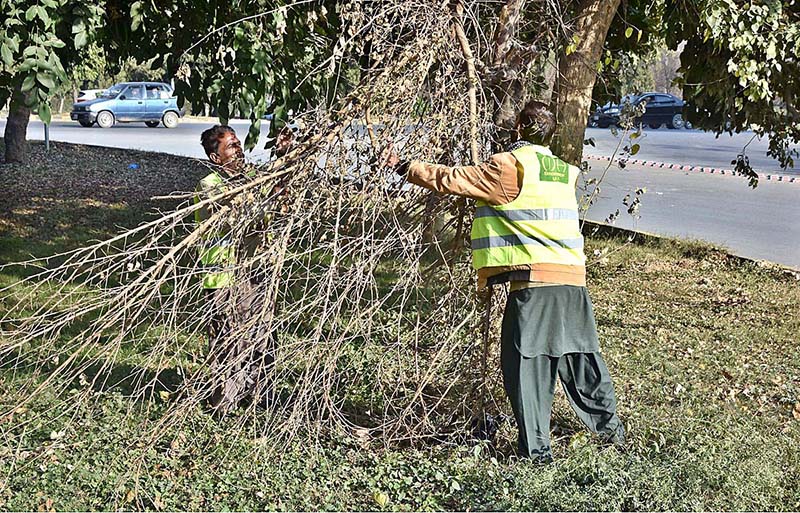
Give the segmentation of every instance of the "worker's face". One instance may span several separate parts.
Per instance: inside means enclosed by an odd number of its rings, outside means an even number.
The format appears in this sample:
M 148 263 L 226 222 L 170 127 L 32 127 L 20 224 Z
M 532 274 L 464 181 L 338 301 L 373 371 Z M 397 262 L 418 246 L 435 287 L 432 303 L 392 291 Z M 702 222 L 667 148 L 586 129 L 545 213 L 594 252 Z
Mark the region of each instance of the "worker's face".
M 236 172 L 244 163 L 244 153 L 239 138 L 232 132 L 225 132 L 219 139 L 217 151 L 209 155 L 209 159 L 214 163 L 221 166 L 229 172 Z

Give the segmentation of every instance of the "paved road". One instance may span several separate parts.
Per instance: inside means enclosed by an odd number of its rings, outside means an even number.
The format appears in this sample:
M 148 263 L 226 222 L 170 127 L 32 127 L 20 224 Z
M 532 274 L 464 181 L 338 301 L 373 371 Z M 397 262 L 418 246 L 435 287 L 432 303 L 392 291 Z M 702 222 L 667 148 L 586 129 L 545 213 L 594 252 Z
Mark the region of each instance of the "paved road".
M 50 136 L 52 140 L 121 148 L 132 148 L 200 158 L 205 157 L 199 142 L 202 131 L 213 123 L 189 120 L 171 130 L 163 127 L 148 128 L 142 123 L 122 123 L 110 129 L 84 128 L 73 121 L 54 121 L 50 128 Z M 718 138 L 711 134 L 694 130 L 670 130 L 666 128 L 655 130 L 645 128 L 643 136 L 637 140 L 641 148 L 636 158 L 678 164 L 686 164 L 730 169 L 732 160 L 753 137 L 752 133 L 737 134 L 733 136 L 723 135 Z M 747 151 L 751 163 L 757 171 L 767 173 L 781 172 L 788 174 L 800 174 L 800 161 L 797 170 L 782 171 L 777 162 L 767 156 L 768 140 L 755 140 L 751 141 Z M 586 155 L 612 155 L 619 140 L 606 128 L 588 128 L 585 136 L 594 138 L 596 147 L 586 146 Z M 31 121 L 28 130 L 28 139 L 44 139 L 44 126 L 38 121 Z M 242 137 L 247 133 L 249 121 L 234 121 L 230 123 Z M 269 125 L 265 122 L 262 126 L 262 140 L 257 148 L 262 148 Z M 251 155 L 255 158 L 263 158 L 269 153 L 264 150 L 258 149 Z M 6 127 L 4 118 L 0 123 L 0 130 Z
M 735 253 L 752 258 L 765 259 L 800 269 L 800 183 L 770 182 L 763 180 L 756 190 L 749 189 L 743 178 L 629 166 L 624 170 L 612 169 L 606 179 L 598 202 L 590 211 L 589 219 L 601 221 L 618 208 L 622 211 L 616 225 L 662 234 L 704 240 L 729 247 Z M 154 151 L 204 158 L 199 142 L 200 133 L 212 123 L 189 121 L 172 130 L 161 128 L 150 129 L 141 124 L 122 124 L 107 130 L 80 127 L 77 123 L 56 121 L 51 125 L 51 139 L 60 141 Z M 696 130 L 645 130 L 638 159 L 730 168 L 730 161 L 753 136 L 746 134 L 719 137 Z M 610 155 L 616 146 L 616 140 L 608 129 L 589 129 L 586 137 L 594 137 L 597 147 L 588 149 L 587 154 Z M 779 167 L 766 156 L 767 141 L 751 142 L 748 153 L 754 166 L 761 172 L 775 172 Z M 640 212 L 642 218 L 635 222 L 626 213 L 621 198 L 640 187 L 647 187 Z M 43 125 L 33 120 L 29 127 L 29 139 L 43 139 Z M 242 135 L 247 132 L 248 121 L 231 121 L 232 126 Z M 604 164 L 592 159 L 592 175 L 596 177 Z M 262 149 L 253 153 L 253 158 L 264 158 L 269 153 Z M 262 127 L 262 148 L 267 126 Z M 6 122 L 0 119 L 0 131 Z
M 110 129 L 84 128 L 72 121 L 53 121 L 50 131 L 52 140 L 96 145 L 138 149 L 205 158 L 199 143 L 200 133 L 213 123 L 189 120 L 172 130 L 161 127 L 150 129 L 139 123 L 120 124 Z M 718 138 L 711 134 L 694 130 L 671 130 L 664 128 L 654 130 L 646 128 L 641 138 L 637 140 L 641 148 L 636 158 L 661 162 L 707 166 L 729 169 L 731 161 L 753 137 L 752 133 L 737 134 L 733 136 L 723 135 Z M 755 139 L 750 143 L 747 153 L 758 172 L 784 172 L 788 174 L 800 174 L 800 161 L 797 170 L 782 171 L 777 162 L 767 156 L 768 141 Z M 612 155 L 619 140 L 609 129 L 589 128 L 585 137 L 594 138 L 596 147 L 586 146 L 586 155 Z M 29 128 L 29 139 L 44 139 L 43 125 L 38 121 L 31 121 Z M 235 120 L 230 123 L 243 137 L 247 132 L 249 122 Z M 255 158 L 263 158 L 267 153 L 264 149 L 258 149 L 251 155 Z M 263 148 L 264 138 L 269 126 L 266 122 L 262 125 L 262 139 L 259 148 Z M 5 125 L 5 120 L 0 120 L 0 131 Z
M 109 129 L 101 129 L 96 126 L 89 128 L 81 127 L 77 122 L 67 121 L 53 121 L 50 128 L 50 140 L 101 146 L 136 149 L 180 155 L 198 158 L 206 158 L 199 141 L 202 131 L 215 123 L 184 119 L 175 129 L 167 129 L 162 126 L 155 128 L 148 128 L 142 123 L 121 123 Z M 42 122 L 31 120 L 28 129 L 28 138 L 32 140 L 44 140 L 44 127 Z M 262 158 L 268 154 L 263 148 L 269 124 L 264 122 L 262 126 L 262 139 L 256 151 L 251 155 L 255 158 Z M 244 140 L 249 127 L 249 121 L 232 120 L 230 124 Z M 5 129 L 5 119 L 0 119 L 0 131 Z
M 670 130 L 665 128 L 655 129 L 644 128 L 642 137 L 634 141 L 640 144 L 640 150 L 634 158 L 642 160 L 728 169 L 732 169 L 731 162 L 747 146 L 746 154 L 755 170 L 760 173 L 774 173 L 800 175 L 800 158 L 796 164 L 796 169 L 782 170 L 778 162 L 767 156 L 769 143 L 767 139 L 754 139 L 754 133 L 744 133 L 731 135 L 723 134 L 717 138 L 714 134 L 693 130 Z M 585 146 L 585 154 L 592 155 L 611 156 L 617 147 L 622 134 L 615 138 L 610 129 L 588 128 L 585 137 L 594 139 L 596 147 Z
M 740 177 L 713 175 L 631 165 L 624 169 L 612 168 L 606 176 L 597 202 L 590 209 L 588 219 L 603 221 L 611 213 L 619 209 L 621 213 L 616 222 L 616 226 L 683 238 L 705 240 L 728 248 L 736 254 L 757 259 L 763 259 L 800 269 L 800 183 L 762 181 L 755 190 L 748 187 L 745 180 Z M 633 197 L 636 189 L 646 187 L 640 208 L 640 219 L 636 220 L 629 215 L 621 200 L 629 193 Z M 596 161 L 592 161 L 590 176 L 599 177 L 604 166 Z

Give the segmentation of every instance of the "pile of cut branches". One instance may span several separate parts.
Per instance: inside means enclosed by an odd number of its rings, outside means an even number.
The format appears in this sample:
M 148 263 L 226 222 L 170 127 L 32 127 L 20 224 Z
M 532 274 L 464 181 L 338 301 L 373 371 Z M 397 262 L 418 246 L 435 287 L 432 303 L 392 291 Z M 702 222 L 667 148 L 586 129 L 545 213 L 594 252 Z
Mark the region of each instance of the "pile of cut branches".
M 170 403 L 141 428 L 142 438 L 153 440 L 201 410 L 221 377 L 234 373 L 254 356 L 246 351 L 224 363 L 231 369 L 211 365 L 217 349 L 208 348 L 207 328 L 218 313 L 235 315 L 242 283 L 259 299 L 245 322 L 231 324 L 222 346 L 244 340 L 252 347 L 274 346 L 275 363 L 252 372 L 268 380 L 267 392 L 236 412 L 237 421 L 278 446 L 286 437 L 345 431 L 378 436 L 387 441 L 463 433 L 475 412 L 480 351 L 473 335 L 479 321 L 465 239 L 469 220 L 466 206 L 411 187 L 382 164 L 380 156 L 390 143 L 404 156 L 455 164 L 477 159 L 475 147 L 486 147 L 493 134 L 487 99 L 477 94 L 460 14 L 445 3 L 424 1 L 371 3 L 350 16 L 359 38 L 370 41 L 370 68 L 363 73 L 357 86 L 332 106 L 313 108 L 293 120 L 302 128 L 298 141 L 285 156 L 253 167 L 255 175 L 197 200 L 190 191 L 169 196 L 182 202 L 177 209 L 109 239 L 59 255 L 6 265 L 34 267 L 39 270 L 1 290 L 5 300 L 0 351 L 30 378 L 2 401 L 7 419 L 46 390 L 62 398 L 61 413 L 90 404 L 101 390 L 124 389 L 132 407 L 150 412 L 166 396 Z M 240 253 L 226 271 L 234 273 L 234 282 L 227 306 L 209 302 L 200 285 L 206 270 L 197 259 L 218 232 Z M 25 423 L 52 421 L 49 410 L 27 416 Z M 194 213 L 213 205 L 213 213 L 198 224 Z M 165 369 L 180 377 L 168 386 L 162 382 Z

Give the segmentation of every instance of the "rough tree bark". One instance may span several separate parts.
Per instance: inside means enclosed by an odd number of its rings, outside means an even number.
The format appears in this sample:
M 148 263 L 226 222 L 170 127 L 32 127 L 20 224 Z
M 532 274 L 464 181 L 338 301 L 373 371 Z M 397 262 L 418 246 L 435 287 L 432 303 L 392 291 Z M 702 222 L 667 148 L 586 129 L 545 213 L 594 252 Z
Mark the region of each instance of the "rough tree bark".
M 5 162 L 10 163 L 15 162 L 20 163 L 25 160 L 27 146 L 26 139 L 27 127 L 30 117 L 31 109 L 25 105 L 25 95 L 18 86 L 12 95 L 9 107 L 9 112 L 5 128 L 4 136 L 5 150 Z
M 493 39 L 492 59 L 488 75 L 488 80 L 494 104 L 493 120 L 497 130 L 497 144 L 502 148 L 510 140 L 517 116 L 524 100 L 524 87 L 519 75 L 521 70 L 529 61 L 531 56 L 529 52 L 515 47 L 512 42 L 521 18 L 525 0 L 508 0 L 501 10 Z
M 554 90 L 553 106 L 557 121 L 557 128 L 553 146 L 554 152 L 566 161 L 578 165 L 581 159 L 585 129 L 597 72 L 596 67 L 601 55 L 609 27 L 620 4 L 620 0 L 583 0 L 577 10 L 578 16 L 576 21 L 574 34 L 577 38 L 575 51 L 567 55 L 562 55 L 559 64 L 559 70 Z

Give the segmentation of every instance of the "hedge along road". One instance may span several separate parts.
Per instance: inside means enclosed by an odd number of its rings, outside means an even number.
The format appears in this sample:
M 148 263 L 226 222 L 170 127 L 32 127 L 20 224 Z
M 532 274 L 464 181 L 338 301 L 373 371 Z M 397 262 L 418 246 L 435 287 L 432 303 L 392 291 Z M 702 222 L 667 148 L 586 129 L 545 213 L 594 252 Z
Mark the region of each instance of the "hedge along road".
M 755 190 L 749 188 L 743 177 L 647 167 L 631 164 L 624 169 L 613 166 L 607 175 L 596 202 L 589 211 L 588 219 L 601 222 L 618 209 L 621 213 L 616 222 L 617 226 L 677 237 L 703 240 L 727 247 L 736 254 L 751 258 L 768 260 L 800 269 L 800 182 L 777 182 L 762 180 Z M 205 157 L 199 142 L 201 132 L 215 122 L 188 119 L 174 129 L 144 127 L 143 123 L 120 124 L 110 129 L 84 128 L 71 121 L 53 121 L 50 131 L 51 140 L 84 144 L 155 151 L 198 158 Z M 694 130 L 646 129 L 637 159 L 658 160 L 669 163 L 699 165 L 730 169 L 730 161 L 751 138 L 752 134 L 724 135 L 717 139 L 714 135 Z M 754 140 L 747 149 L 756 171 L 767 173 L 779 172 L 779 165 L 766 156 L 767 141 Z M 587 129 L 587 137 L 594 137 L 596 147 L 587 147 L 586 155 L 611 155 L 618 144 L 609 129 Z M 646 188 L 637 220 L 628 215 L 622 201 L 626 194 L 633 196 L 638 188 Z M 266 120 L 262 125 L 262 138 L 251 158 L 265 159 L 269 154 L 263 148 L 268 127 Z M 32 119 L 27 132 L 30 139 L 43 139 L 43 124 Z M 608 162 L 592 159 L 590 176 L 599 177 Z M 242 137 L 247 133 L 248 121 L 232 120 L 231 124 Z M 0 129 L 4 129 L 5 119 L 0 121 Z

